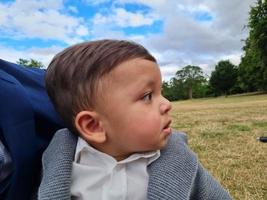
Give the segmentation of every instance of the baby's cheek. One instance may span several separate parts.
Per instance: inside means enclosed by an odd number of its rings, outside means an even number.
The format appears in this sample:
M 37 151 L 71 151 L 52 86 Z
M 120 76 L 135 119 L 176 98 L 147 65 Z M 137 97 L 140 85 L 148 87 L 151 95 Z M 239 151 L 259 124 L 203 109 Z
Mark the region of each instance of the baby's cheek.
M 152 134 L 159 131 L 160 127 L 160 120 L 157 116 L 153 115 L 149 116 L 147 116 L 146 119 L 143 120 L 142 126 L 145 130 L 146 128 L 147 134 Z
M 142 134 L 149 135 L 154 134 L 158 132 L 161 126 L 161 119 L 156 113 L 152 112 L 146 112 L 145 114 L 141 113 L 143 114 L 137 113 L 139 114 L 133 113 L 131 113 L 131 115 L 123 119 L 125 123 L 123 124 L 127 126 L 123 128 L 129 129 L 136 134 Z

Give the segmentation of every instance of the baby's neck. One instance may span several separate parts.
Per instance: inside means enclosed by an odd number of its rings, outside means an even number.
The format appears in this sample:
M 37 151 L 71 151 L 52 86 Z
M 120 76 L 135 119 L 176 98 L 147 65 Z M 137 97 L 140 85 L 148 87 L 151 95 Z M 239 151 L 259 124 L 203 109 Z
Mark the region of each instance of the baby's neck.
M 118 160 L 118 162 L 123 160 L 127 158 L 128 156 L 127 157 L 123 155 L 119 156 L 121 155 L 117 156 L 112 156 L 117 162 Z
M 116 153 L 109 149 L 112 149 L 108 147 L 104 148 L 104 147 L 105 146 L 91 143 L 90 144 L 88 143 L 90 146 L 99 151 L 108 155 L 112 157 L 118 162 L 123 160 L 127 158 L 133 154 L 118 154 L 116 151 Z

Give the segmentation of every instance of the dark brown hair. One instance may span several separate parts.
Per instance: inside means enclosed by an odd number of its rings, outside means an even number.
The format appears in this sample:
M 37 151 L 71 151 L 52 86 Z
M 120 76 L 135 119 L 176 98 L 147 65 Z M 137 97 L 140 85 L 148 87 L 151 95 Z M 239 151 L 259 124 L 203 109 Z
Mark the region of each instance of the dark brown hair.
M 141 58 L 156 62 L 155 58 L 142 46 L 133 42 L 121 40 L 99 40 L 97 41 L 93 41 L 81 43 L 67 48 L 55 56 L 49 65 L 47 70 L 45 83 L 47 91 L 57 111 L 66 123 L 66 124 L 72 131 L 76 132 L 74 124 L 74 119 L 78 112 L 84 109 L 94 108 L 97 91 L 98 82 L 102 76 L 110 72 L 114 68 L 125 61 L 136 58 Z

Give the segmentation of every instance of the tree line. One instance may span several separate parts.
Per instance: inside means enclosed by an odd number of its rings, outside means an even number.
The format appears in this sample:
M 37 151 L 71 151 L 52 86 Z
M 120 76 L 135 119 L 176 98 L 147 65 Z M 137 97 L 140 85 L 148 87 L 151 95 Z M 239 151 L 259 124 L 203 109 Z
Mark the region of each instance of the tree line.
M 204 97 L 234 94 L 259 91 L 267 91 L 267 4 L 266 0 L 258 0 L 255 5 L 250 8 L 248 23 L 246 27 L 249 31 L 248 39 L 244 40 L 245 43 L 243 49 L 244 53 L 238 66 L 236 66 L 228 60 L 222 60 L 217 63 L 209 78 L 202 70 L 199 66 L 194 66 L 188 65 L 177 71 L 175 77 L 171 78 L 171 80 L 167 82 L 163 82 L 163 86 L 162 90 L 165 97 L 172 101 L 183 99 L 200 98 Z

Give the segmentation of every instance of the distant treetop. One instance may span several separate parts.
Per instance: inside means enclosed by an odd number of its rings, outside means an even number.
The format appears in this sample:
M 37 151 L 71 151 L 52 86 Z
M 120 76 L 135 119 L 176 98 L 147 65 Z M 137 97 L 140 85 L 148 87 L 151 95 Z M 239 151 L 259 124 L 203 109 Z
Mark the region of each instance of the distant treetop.
M 26 67 L 35 68 L 44 68 L 44 64 L 43 66 L 42 62 L 38 61 L 34 59 L 31 59 L 27 60 L 29 59 L 24 59 L 20 58 L 16 63 L 20 65 L 22 65 Z

